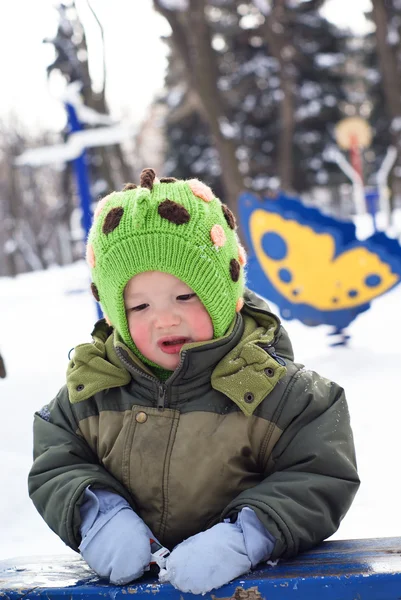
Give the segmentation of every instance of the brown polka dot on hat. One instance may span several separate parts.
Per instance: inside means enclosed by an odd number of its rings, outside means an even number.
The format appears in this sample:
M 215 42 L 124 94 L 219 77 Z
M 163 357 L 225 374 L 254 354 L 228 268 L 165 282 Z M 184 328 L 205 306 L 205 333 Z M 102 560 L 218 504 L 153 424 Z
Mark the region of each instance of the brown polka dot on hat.
M 115 230 L 118 226 L 125 210 L 121 207 L 117 207 L 111 209 L 107 214 L 103 224 L 103 233 L 107 235 Z
M 160 216 L 175 224 L 180 225 L 187 223 L 190 219 L 190 215 L 188 211 L 181 205 L 173 201 L 167 199 L 158 205 L 158 212 Z
M 224 204 L 222 204 L 222 207 L 223 213 L 228 225 L 232 230 L 236 230 L 236 221 L 235 217 L 230 209 Z

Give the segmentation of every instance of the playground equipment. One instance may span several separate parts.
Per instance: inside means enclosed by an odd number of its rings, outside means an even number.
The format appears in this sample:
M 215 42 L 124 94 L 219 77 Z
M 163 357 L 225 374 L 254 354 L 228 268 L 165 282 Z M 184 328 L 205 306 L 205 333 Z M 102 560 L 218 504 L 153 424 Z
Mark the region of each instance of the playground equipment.
M 345 222 L 322 214 L 319 210 L 305 206 L 297 199 L 280 194 L 275 198 L 260 199 L 249 193 L 243 193 L 239 200 L 239 212 L 250 254 L 248 262 L 248 285 L 255 291 L 275 303 L 279 307 L 282 317 L 288 320 L 295 318 L 310 326 L 325 324 L 335 327 L 334 332 L 341 337 L 339 344 L 345 344 L 348 338 L 344 330 L 358 314 L 368 309 L 372 300 L 394 287 L 401 280 L 401 248 L 397 241 L 379 231 L 364 241 L 357 240 L 355 225 L 351 222 Z
M 373 222 L 374 234 L 364 240 L 357 239 L 355 223 L 344 221 L 325 215 L 317 209 L 303 205 L 300 199 L 280 193 L 274 198 L 268 197 L 261 200 L 249 193 L 242 194 L 239 199 L 239 213 L 250 254 L 248 264 L 248 280 L 251 288 L 279 306 L 282 317 L 288 320 L 295 318 L 310 326 L 325 324 L 335 327 L 331 335 L 337 335 L 339 340 L 330 345 L 346 345 L 349 337 L 344 330 L 357 315 L 369 308 L 372 300 L 394 287 L 401 280 L 401 248 L 397 240 L 389 238 L 384 231 L 379 231 L 376 215 L 379 208 L 383 216 L 384 230 L 390 225 L 390 207 L 387 180 L 398 154 L 394 147 L 390 147 L 376 176 L 377 188 L 364 190 L 361 149 L 369 147 L 372 136 L 369 124 L 359 116 L 342 120 L 336 127 L 337 145 L 350 153 L 350 163 L 336 147 L 325 154 L 326 160 L 335 161 L 352 182 L 354 206 L 357 215 L 370 214 Z
M 387 183 L 389 174 L 397 159 L 397 150 L 394 146 L 390 146 L 382 163 L 376 175 L 376 188 L 365 190 L 363 178 L 363 164 L 361 150 L 369 147 L 372 139 L 372 132 L 368 122 L 360 117 L 348 117 L 339 122 L 336 128 L 336 139 L 339 147 L 350 153 L 350 162 L 348 162 L 342 153 L 332 147 L 326 155 L 326 159 L 336 162 L 351 181 L 353 186 L 354 203 L 357 215 L 364 214 L 367 210 L 372 216 L 375 231 L 377 231 L 376 213 L 379 209 L 383 215 L 385 229 L 390 225 L 390 214 L 389 189 Z
M 201 597 L 207 600 L 309 600 L 313 599 L 330 600 L 399 600 L 401 591 L 401 538 L 384 538 L 325 542 L 318 547 L 293 559 L 269 563 L 226 585 Z M 154 574 L 146 574 L 139 581 L 120 587 L 109 584 L 97 577 L 80 557 L 68 556 L 22 559 L 0 561 L 0 597 L 9 600 L 25 599 L 34 600 L 41 598 L 48 600 L 91 600 L 109 598 L 121 600 L 133 597 L 146 600 L 152 597 L 174 600 L 188 600 L 196 596 L 178 591 L 169 584 L 160 584 Z
M 68 85 L 64 95 L 64 105 L 68 118 L 69 133 L 66 143 L 28 150 L 18 156 L 15 162 L 17 166 L 27 166 L 36 167 L 48 164 L 55 164 L 70 161 L 72 162 L 79 195 L 82 218 L 81 220 L 84 237 L 86 241 L 92 221 L 92 212 L 91 208 L 92 200 L 87 162 L 86 149 L 91 147 L 115 144 L 134 135 L 134 130 L 131 125 L 115 124 L 108 115 L 101 114 L 83 105 L 80 95 L 80 85 L 78 81 Z M 98 319 L 103 317 L 99 303 L 95 302 Z M 92 129 L 84 129 L 84 124 L 103 125 Z

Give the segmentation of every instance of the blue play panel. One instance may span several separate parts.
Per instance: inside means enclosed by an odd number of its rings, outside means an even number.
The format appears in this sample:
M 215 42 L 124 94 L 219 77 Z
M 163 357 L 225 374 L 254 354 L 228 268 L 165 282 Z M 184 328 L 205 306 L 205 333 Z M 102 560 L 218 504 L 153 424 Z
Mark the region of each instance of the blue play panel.
M 315 549 L 286 561 L 279 561 L 277 565 L 267 564 L 249 574 L 201 597 L 207 600 L 229 599 L 239 600 L 399 600 L 401 596 L 401 538 L 381 538 L 375 539 L 326 542 Z M 132 585 L 117 587 L 99 579 L 80 557 L 38 557 L 0 561 L 0 599 L 15 600 L 19 599 L 32 600 L 39 598 L 50 600 L 62 599 L 75 600 L 89 600 L 110 598 L 117 600 L 126 600 L 132 595 L 138 600 L 149 600 L 149 596 L 177 600 L 193 598 L 193 594 L 183 594 L 168 584 L 160 584 L 154 575 L 148 574 Z

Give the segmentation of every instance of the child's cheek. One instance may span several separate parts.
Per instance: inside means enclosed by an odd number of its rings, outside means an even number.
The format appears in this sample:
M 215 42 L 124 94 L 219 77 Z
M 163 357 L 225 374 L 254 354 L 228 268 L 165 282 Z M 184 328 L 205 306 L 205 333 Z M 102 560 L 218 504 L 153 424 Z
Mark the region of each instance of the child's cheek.
M 194 308 L 190 317 L 190 320 L 193 325 L 194 331 L 196 335 L 197 341 L 205 341 L 213 339 L 213 327 L 212 322 L 208 313 L 203 306 L 199 307 L 194 307 Z
M 141 319 L 135 318 L 137 319 L 132 319 L 129 323 L 129 328 L 131 336 L 137 348 L 141 351 L 141 348 L 145 348 L 148 340 L 148 329 L 145 323 Z

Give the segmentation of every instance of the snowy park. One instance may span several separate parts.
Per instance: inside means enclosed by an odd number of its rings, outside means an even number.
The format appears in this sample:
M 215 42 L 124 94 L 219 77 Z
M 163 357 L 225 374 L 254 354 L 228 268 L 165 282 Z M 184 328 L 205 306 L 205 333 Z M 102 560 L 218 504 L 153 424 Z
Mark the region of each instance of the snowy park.
M 3 409 L 0 425 L 0 463 L 2 486 L 0 505 L 0 560 L 29 557 L 77 556 L 43 521 L 29 497 L 27 481 L 33 458 L 33 414 L 51 401 L 65 383 L 70 350 L 88 341 L 100 311 L 92 296 L 104 303 L 93 274 L 100 264 L 95 243 L 86 244 L 93 218 L 105 240 L 131 214 L 155 186 L 178 183 L 206 206 L 218 204 L 220 221 L 207 222 L 206 241 L 190 237 L 192 248 L 202 249 L 193 271 L 212 274 L 203 250 L 207 247 L 219 259 L 230 234 L 235 242 L 224 275 L 234 287 L 251 264 L 270 307 L 279 316 L 293 344 L 295 361 L 344 387 L 350 412 L 361 486 L 332 541 L 401 537 L 401 480 L 399 472 L 401 353 L 401 0 L 243 0 L 144 0 L 140 2 L 93 0 L 31 2 L 14 0 L 0 26 L 1 80 L 7 84 L 0 100 L 0 352 L 7 374 L 0 373 L 0 399 Z M 196 222 L 184 206 L 163 195 L 156 213 L 175 227 Z M 131 213 L 118 204 L 101 215 L 114 190 L 132 193 Z M 110 290 L 123 290 L 132 277 L 132 268 L 120 288 L 113 276 L 125 261 L 115 262 Z M 239 289 L 230 319 L 243 305 L 243 288 Z M 196 289 L 172 295 L 174 299 L 202 296 Z M 329 450 L 333 452 L 335 426 L 330 428 Z M 185 330 L 176 344 L 190 343 Z M 351 464 L 343 445 L 337 453 Z M 173 350 L 174 340 L 157 341 Z M 134 275 L 157 271 L 158 267 L 145 268 Z M 131 230 L 142 235 L 140 219 Z M 308 482 L 304 498 L 313 496 Z M 106 197 L 102 206 L 95 211 L 97 201 Z M 294 498 L 294 506 L 308 508 Z M 324 461 L 322 452 L 310 452 Z M 141 264 L 136 254 L 132 264 Z
M 27 476 L 32 460 L 32 414 L 53 398 L 64 383 L 69 350 L 79 343 L 88 341 L 96 316 L 95 305 L 89 290 L 89 277 L 86 265 L 81 262 L 66 268 L 53 268 L 47 271 L 0 279 L 0 313 L 2 317 L 2 331 L 1 350 L 5 360 L 8 374 L 6 379 L 0 381 L 0 395 L 3 406 L 3 417 L 0 422 L 2 495 L 0 517 L 0 559 L 32 555 L 73 554 L 44 523 L 28 497 Z M 400 348 L 401 320 L 398 315 L 401 304 L 401 285 L 375 301 L 370 310 L 358 316 L 348 329 L 351 339 L 348 347 L 329 348 L 328 327 L 309 328 L 296 321 L 283 322 L 292 339 L 296 360 L 341 384 L 346 390 L 355 440 L 359 470 L 362 483 L 355 500 L 334 539 L 368 538 L 387 536 L 401 536 L 401 521 L 399 510 L 401 499 L 401 482 L 398 465 L 401 410 L 399 399 L 401 352 Z

